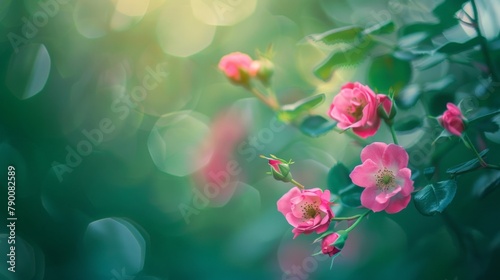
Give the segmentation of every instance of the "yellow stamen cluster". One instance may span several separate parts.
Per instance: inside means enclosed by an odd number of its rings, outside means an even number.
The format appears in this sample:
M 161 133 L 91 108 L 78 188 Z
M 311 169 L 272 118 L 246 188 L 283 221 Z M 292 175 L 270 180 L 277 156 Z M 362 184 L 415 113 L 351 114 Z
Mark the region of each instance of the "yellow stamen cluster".
M 301 209 L 303 217 L 307 219 L 315 217 L 319 211 L 318 206 L 315 204 L 306 203 L 303 205 L 301 205 Z
M 376 175 L 376 183 L 378 188 L 385 191 L 389 189 L 395 187 L 395 177 L 392 171 L 391 171 L 386 168 L 379 170 Z

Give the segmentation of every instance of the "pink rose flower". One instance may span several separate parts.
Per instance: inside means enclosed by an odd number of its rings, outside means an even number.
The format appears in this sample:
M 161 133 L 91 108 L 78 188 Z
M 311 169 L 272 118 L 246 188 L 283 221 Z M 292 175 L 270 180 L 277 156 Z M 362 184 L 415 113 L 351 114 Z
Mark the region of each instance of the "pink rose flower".
M 354 83 L 346 83 L 341 89 L 340 93 L 335 96 L 329 110 L 329 116 L 338 122 L 337 126 L 342 129 L 347 129 L 352 128 L 353 132 L 362 138 L 366 138 L 375 134 L 380 126 L 380 117 L 378 114 L 378 108 L 381 103 L 387 114 L 391 113 L 392 101 L 386 96 L 382 94 L 375 94 L 369 87 L 356 82 Z
M 447 109 L 442 115 L 438 117 L 438 121 L 440 124 L 442 126 L 449 132 L 460 137 L 464 130 L 464 128 L 463 115 L 458 107 L 452 103 L 447 103 Z
M 337 233 L 332 233 L 323 238 L 322 243 L 322 252 L 323 254 L 327 254 L 331 257 L 341 252 L 341 248 L 338 248 L 333 245 L 337 240 L 339 238 L 339 234 Z
M 218 65 L 219 69 L 225 73 L 226 77 L 235 83 L 242 84 L 247 84 L 249 77 L 255 77 L 259 71 L 260 65 L 258 62 L 252 60 L 252 59 L 249 55 L 239 52 L 233 52 L 222 57 Z
M 292 231 L 295 238 L 302 233 L 307 234 L 311 233 L 314 231 L 319 234 L 324 232 L 328 229 L 330 222 L 334 215 L 330 207 L 330 191 L 328 190 L 323 191 L 317 188 L 302 190 L 295 186 L 279 199 L 277 203 L 278 210 L 284 215 L 287 220 L 294 228 Z
M 361 156 L 362 164 L 355 167 L 350 176 L 353 183 L 361 187 L 365 188 L 361 195 L 361 202 L 363 206 L 376 212 L 384 210 L 388 213 L 396 213 L 406 208 L 411 198 L 411 194 L 414 189 L 413 182 L 411 178 L 411 170 L 407 168 L 408 162 L 408 155 L 403 147 L 393 144 L 387 144 L 379 142 L 375 142 L 365 147 L 361 152 Z

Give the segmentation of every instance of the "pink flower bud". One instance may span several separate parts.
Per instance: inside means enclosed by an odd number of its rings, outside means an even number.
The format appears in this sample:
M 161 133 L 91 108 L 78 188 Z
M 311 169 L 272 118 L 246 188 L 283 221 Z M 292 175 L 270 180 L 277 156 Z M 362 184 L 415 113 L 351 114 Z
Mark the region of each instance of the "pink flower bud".
M 340 236 L 337 232 L 330 234 L 323 238 L 321 248 L 322 248 L 322 252 L 323 254 L 327 254 L 331 257 L 339 253 L 341 253 L 340 252 L 342 248 L 340 248 L 334 245 Z
M 271 167 L 271 173 L 276 180 L 286 182 L 291 182 L 292 178 L 292 174 L 290 173 L 290 169 L 289 164 L 279 159 L 269 159 L 269 164 Z
M 259 69 L 258 64 L 255 63 L 249 55 L 239 52 L 233 52 L 222 57 L 220 61 L 218 66 L 221 71 L 223 71 L 227 78 L 233 82 L 237 84 L 247 84 L 250 78 L 256 76 Z
M 447 109 L 442 115 L 438 117 L 438 122 L 449 132 L 457 136 L 461 136 L 464 130 L 464 125 L 463 116 L 460 110 L 457 106 L 452 103 L 447 103 Z

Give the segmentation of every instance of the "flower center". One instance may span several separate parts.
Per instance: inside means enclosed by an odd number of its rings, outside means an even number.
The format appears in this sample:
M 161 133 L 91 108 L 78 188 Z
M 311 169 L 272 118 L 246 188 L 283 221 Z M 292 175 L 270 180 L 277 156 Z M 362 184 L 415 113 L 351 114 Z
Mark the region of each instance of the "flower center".
M 303 217 L 306 219 L 314 218 L 318 213 L 318 206 L 314 205 L 316 204 L 305 203 L 305 204 L 301 206 L 301 209 Z
M 361 119 L 361 118 L 363 114 L 363 110 L 367 103 L 366 101 L 360 100 L 357 98 L 353 98 L 352 101 L 351 105 L 348 108 L 348 113 L 357 120 Z
M 376 183 L 378 188 L 382 190 L 387 190 L 391 188 L 395 187 L 396 183 L 395 181 L 395 177 L 392 171 L 391 171 L 386 168 L 379 170 L 376 175 Z

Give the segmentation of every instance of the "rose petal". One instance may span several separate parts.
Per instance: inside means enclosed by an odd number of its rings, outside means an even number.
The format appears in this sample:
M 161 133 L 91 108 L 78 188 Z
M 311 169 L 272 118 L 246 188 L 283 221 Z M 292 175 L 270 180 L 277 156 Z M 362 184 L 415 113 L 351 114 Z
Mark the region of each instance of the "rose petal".
M 393 144 L 389 144 L 386 148 L 383 154 L 383 165 L 394 172 L 397 172 L 397 170 L 407 167 L 408 163 L 408 154 L 404 148 L 400 146 Z
M 390 200 L 390 204 L 386 207 L 385 211 L 390 214 L 393 214 L 399 212 L 407 207 L 408 204 L 411 199 L 411 195 L 405 196 L 399 194 L 398 195 L 394 197 Z
M 460 116 L 461 118 L 462 114 L 460 110 L 455 104 L 451 103 L 447 103 L 447 105 L 446 105 L 449 112 L 456 116 Z
M 380 126 L 380 122 L 378 119 L 377 121 L 369 126 L 353 128 L 353 133 L 354 133 L 360 137 L 363 138 L 367 138 L 372 136 L 375 135 L 378 130 Z
M 405 196 L 409 195 L 413 192 L 414 188 L 414 183 L 412 179 L 411 178 L 411 170 L 408 168 L 404 168 L 399 170 L 396 176 L 397 176 L 398 180 L 403 180 L 402 185 L 401 194 Z
M 361 161 L 364 162 L 369 159 L 376 163 L 380 166 L 382 166 L 382 159 L 384 152 L 384 151 L 388 145 L 384 143 L 380 142 L 375 142 L 371 144 L 366 146 L 361 152 Z
M 387 96 L 383 94 L 378 94 L 377 97 L 379 101 L 379 102 L 382 106 L 387 115 L 391 115 L 390 114 L 392 107 L 392 103 L 391 99 Z
M 379 212 L 385 209 L 389 203 L 391 201 L 388 201 L 384 203 L 378 203 L 376 200 L 376 196 L 378 192 L 377 188 L 367 188 L 362 192 L 361 197 L 361 202 L 364 208 L 370 209 L 375 212 Z
M 399 187 L 397 187 L 390 191 L 379 191 L 379 193 L 377 194 L 375 199 L 377 202 L 382 204 L 387 202 L 389 199 L 393 197 L 401 191 L 401 187 L 397 186 Z
M 375 162 L 370 159 L 365 161 L 364 160 L 363 164 L 356 166 L 349 176 L 354 184 L 364 188 L 371 187 L 376 187 L 376 181 L 375 174 L 381 169 Z
M 277 205 L 278 211 L 285 215 L 289 212 L 291 211 L 291 205 L 290 201 L 293 197 L 300 196 L 301 192 L 299 188 L 298 187 L 294 187 L 291 189 L 286 193 L 277 201 Z

